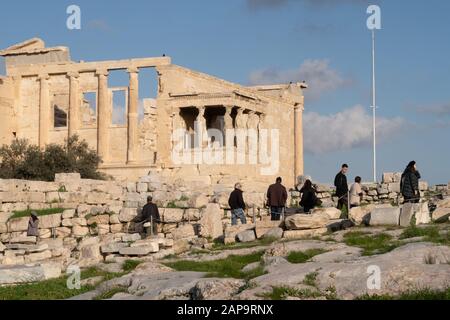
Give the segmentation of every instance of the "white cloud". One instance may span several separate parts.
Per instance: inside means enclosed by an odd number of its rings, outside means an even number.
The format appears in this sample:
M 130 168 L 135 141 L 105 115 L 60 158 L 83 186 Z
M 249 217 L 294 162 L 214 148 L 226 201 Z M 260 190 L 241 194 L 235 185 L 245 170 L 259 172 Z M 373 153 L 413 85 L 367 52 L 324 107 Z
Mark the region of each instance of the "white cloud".
M 321 94 L 335 90 L 351 83 L 351 81 L 342 77 L 339 72 L 333 69 L 329 65 L 329 60 L 323 59 L 307 59 L 298 69 L 284 70 L 280 70 L 276 68 L 269 68 L 262 70 L 256 71 L 250 74 L 250 84 L 255 85 L 270 84 L 296 82 L 306 81 L 309 87 L 305 92 L 306 97 L 310 99 L 318 99 Z
M 356 106 L 332 115 L 323 115 L 313 112 L 305 113 L 304 118 L 304 137 L 305 151 L 315 154 L 319 154 L 336 151 L 347 150 L 354 148 L 372 146 L 372 117 L 368 110 L 359 105 Z M 390 118 L 377 117 L 377 138 L 380 143 L 403 130 L 406 123 L 402 118 Z
M 440 104 L 425 106 L 416 107 L 416 110 L 420 113 L 425 113 L 437 116 L 443 116 L 450 115 L 450 103 L 446 103 L 444 104 Z

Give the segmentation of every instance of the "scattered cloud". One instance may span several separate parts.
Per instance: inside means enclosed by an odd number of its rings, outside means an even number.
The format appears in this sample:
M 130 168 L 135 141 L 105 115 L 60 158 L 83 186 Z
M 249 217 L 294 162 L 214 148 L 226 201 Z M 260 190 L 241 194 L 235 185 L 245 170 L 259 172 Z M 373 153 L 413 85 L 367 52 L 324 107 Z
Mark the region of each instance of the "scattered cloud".
M 444 103 L 442 104 L 438 104 L 426 106 L 423 106 L 415 107 L 415 110 L 420 113 L 426 113 L 430 115 L 439 116 L 445 116 L 450 115 L 450 103 Z
M 352 81 L 341 76 L 338 71 L 331 68 L 329 64 L 329 60 L 312 59 L 307 59 L 299 68 L 288 70 L 282 70 L 275 68 L 269 68 L 256 71 L 250 74 L 250 84 L 257 85 L 281 83 L 298 82 L 306 81 L 309 87 L 305 93 L 308 99 L 316 100 L 324 93 L 332 91 L 344 86 L 352 84 Z
M 321 154 L 336 151 L 348 150 L 354 148 L 367 147 L 372 145 L 372 117 L 368 110 L 358 105 L 335 114 L 331 115 L 323 115 L 313 112 L 305 113 L 304 118 L 304 135 L 305 151 L 315 154 Z M 406 121 L 401 118 L 387 118 L 379 117 L 377 120 L 377 137 L 379 142 L 383 142 L 404 130 L 406 126 Z

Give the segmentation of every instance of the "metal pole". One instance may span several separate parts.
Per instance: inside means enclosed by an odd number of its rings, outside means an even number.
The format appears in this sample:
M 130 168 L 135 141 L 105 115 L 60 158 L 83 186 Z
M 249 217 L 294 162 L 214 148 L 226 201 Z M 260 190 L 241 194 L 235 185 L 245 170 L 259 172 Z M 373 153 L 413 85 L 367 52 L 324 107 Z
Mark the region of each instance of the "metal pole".
M 376 184 L 377 180 L 377 170 L 376 147 L 376 85 L 375 62 L 375 29 L 373 29 L 372 32 L 372 91 L 372 97 L 373 119 L 373 180 Z

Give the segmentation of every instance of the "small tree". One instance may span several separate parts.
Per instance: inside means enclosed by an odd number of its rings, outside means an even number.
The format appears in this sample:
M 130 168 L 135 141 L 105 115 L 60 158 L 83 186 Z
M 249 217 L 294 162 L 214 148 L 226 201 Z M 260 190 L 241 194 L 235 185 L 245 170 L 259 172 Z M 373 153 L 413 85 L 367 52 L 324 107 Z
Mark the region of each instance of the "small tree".
M 0 178 L 7 179 L 19 179 L 34 180 L 53 181 L 55 173 L 67 173 L 76 172 L 80 173 L 81 177 L 87 179 L 105 179 L 108 177 L 104 174 L 97 171 L 98 165 L 102 162 L 101 159 L 94 150 L 90 149 L 86 141 L 79 141 L 79 137 L 75 135 L 67 139 L 63 145 L 51 144 L 46 146 L 45 150 L 40 150 L 39 146 L 30 145 L 27 140 L 22 139 L 14 140 L 10 146 L 4 145 L 0 148 Z

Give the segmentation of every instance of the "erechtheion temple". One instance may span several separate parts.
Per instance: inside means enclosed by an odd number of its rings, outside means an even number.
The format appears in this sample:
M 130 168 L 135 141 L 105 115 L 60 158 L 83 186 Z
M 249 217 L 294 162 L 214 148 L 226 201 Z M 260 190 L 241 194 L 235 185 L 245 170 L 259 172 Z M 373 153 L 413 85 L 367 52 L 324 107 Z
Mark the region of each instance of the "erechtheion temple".
M 303 83 L 247 87 L 229 82 L 173 64 L 168 56 L 110 61 L 80 62 L 71 61 L 68 47 L 46 47 L 41 39 L 35 38 L 0 51 L 6 63 L 6 76 L 0 76 L 0 143 L 9 144 L 14 138 L 24 138 L 42 147 L 51 143 L 61 144 L 69 136 L 76 134 L 94 148 L 102 158 L 101 170 L 114 176 L 134 179 L 153 170 L 170 170 L 181 175 L 234 175 L 253 176 L 270 181 L 276 176 L 283 176 L 287 184 L 293 184 L 295 177 L 303 173 L 303 157 L 302 116 L 304 108 L 303 90 L 307 86 Z M 173 152 L 176 144 L 174 132 L 178 129 L 186 130 L 188 138 L 180 149 L 194 153 L 201 147 L 213 146 L 219 150 L 240 150 L 248 156 L 248 148 L 239 148 L 250 143 L 250 138 L 238 139 L 233 134 L 231 139 L 225 139 L 225 131 L 236 132 L 243 129 L 252 129 L 258 133 L 265 129 L 269 130 L 267 139 L 269 152 L 279 147 L 279 169 L 261 176 L 260 168 L 270 166 L 259 158 L 239 163 L 228 158 L 224 163 L 208 163 L 197 161 L 179 163 L 174 161 Z M 157 92 L 154 98 L 142 98 L 139 81 L 142 71 L 151 68 L 156 71 Z M 121 91 L 125 97 L 123 123 L 113 124 L 113 95 Z M 113 87 L 109 85 L 108 76 L 117 69 L 127 73 L 127 86 Z M 220 139 L 207 133 L 210 128 L 223 133 Z M 199 140 L 194 137 L 199 127 L 206 134 Z M 277 130 L 276 140 L 271 139 L 271 129 Z

